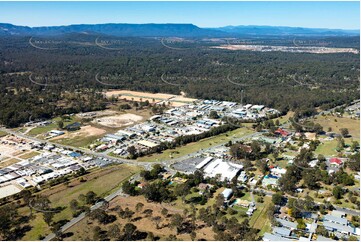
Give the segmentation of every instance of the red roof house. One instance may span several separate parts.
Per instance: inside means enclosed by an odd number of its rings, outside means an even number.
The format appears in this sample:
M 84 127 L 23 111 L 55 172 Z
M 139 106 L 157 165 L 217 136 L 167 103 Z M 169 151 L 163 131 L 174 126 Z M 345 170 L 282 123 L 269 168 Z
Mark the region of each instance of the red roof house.
M 283 136 L 284 137 L 288 136 L 290 134 L 288 132 L 280 128 L 278 128 L 275 132 L 275 134 L 278 134 Z
M 330 164 L 332 164 L 341 165 L 342 164 L 342 160 L 341 160 L 338 158 L 332 158 L 329 160 Z

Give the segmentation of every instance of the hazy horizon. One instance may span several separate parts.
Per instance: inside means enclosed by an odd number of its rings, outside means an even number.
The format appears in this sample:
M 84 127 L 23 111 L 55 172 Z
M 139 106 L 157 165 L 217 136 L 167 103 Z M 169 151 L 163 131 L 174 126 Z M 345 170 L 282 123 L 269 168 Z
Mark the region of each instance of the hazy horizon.
M 360 5 L 359 1 L 349 2 L 334 2 L 329 2 L 0 2 L 2 13 L 0 17 L 0 22 L 23 26 L 35 27 L 48 26 L 63 26 L 75 24 L 90 24 L 123 23 L 140 24 L 153 23 L 157 24 L 166 23 L 190 23 L 203 28 L 214 28 L 228 26 L 253 26 L 258 26 L 316 28 L 351 30 L 360 30 Z

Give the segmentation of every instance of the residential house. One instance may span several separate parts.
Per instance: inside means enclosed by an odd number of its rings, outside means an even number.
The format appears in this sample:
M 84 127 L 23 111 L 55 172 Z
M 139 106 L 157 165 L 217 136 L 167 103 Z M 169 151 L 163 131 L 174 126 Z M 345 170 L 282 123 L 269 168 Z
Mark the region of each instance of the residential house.
M 292 230 L 297 229 L 297 225 L 298 225 L 297 223 L 289 221 L 282 219 L 276 218 L 276 222 L 277 221 L 284 227 L 288 228 Z
M 277 234 L 283 237 L 287 237 L 291 235 L 291 230 L 284 227 L 274 227 L 273 230 L 274 234 Z
M 283 237 L 279 235 L 275 235 L 270 233 L 265 233 L 263 236 L 263 241 L 291 241 L 293 240 L 289 239 Z

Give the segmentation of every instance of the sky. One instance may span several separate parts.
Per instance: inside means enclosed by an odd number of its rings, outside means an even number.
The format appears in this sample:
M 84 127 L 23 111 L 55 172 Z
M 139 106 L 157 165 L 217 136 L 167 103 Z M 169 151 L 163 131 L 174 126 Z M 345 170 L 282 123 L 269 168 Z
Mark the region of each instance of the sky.
M 121 23 L 191 23 L 201 27 L 218 27 L 232 25 L 261 25 L 342 29 L 360 29 L 360 4 L 357 0 L 353 2 L 0 2 L 0 23 L 8 23 L 26 26 L 52 26 L 76 24 Z

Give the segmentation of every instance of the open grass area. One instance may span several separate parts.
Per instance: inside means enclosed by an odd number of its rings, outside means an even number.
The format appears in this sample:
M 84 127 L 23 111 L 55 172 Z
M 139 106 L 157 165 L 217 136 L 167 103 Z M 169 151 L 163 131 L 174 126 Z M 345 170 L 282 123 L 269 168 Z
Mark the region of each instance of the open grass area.
M 315 155 L 321 154 L 325 156 L 333 156 L 337 155 L 338 152 L 336 151 L 337 143 L 338 143 L 336 139 L 329 141 L 325 141 L 318 146 L 314 153 L 317 154 Z
M 285 115 L 274 119 L 273 119 L 274 121 L 279 120 L 280 125 L 281 125 L 288 122 L 290 117 L 291 119 L 294 115 L 294 112 L 290 111 Z
M 85 182 L 79 182 L 79 179 L 75 179 L 67 186 L 63 184 L 56 186 L 41 193 L 49 198 L 52 207 L 64 207 L 66 208 L 54 216 L 53 221 L 59 221 L 65 219 L 70 220 L 72 217 L 72 213 L 69 207 L 69 204 L 72 199 L 78 199 L 80 194 L 85 194 L 90 191 L 95 192 L 99 197 L 104 197 L 119 188 L 122 182 L 134 174 L 140 171 L 140 168 L 126 165 L 118 165 L 116 166 L 111 166 L 103 169 L 99 169 L 89 174 L 84 176 Z M 41 213 L 36 213 L 36 218 L 30 222 L 31 229 L 25 236 L 26 240 L 37 240 L 40 234 L 45 235 L 46 231 L 49 231 L 48 226 L 44 223 L 43 218 Z
M 257 205 L 257 209 L 252 216 L 250 220 L 250 226 L 252 227 L 260 230 L 259 235 L 263 235 L 265 232 L 269 232 L 271 229 L 271 225 L 269 220 L 267 216 L 267 212 L 269 209 L 270 204 L 271 206 L 271 197 L 265 196 L 264 198 L 264 202 L 262 203 L 256 203 Z
M 20 160 L 16 158 L 9 158 L 11 159 L 7 159 L 3 161 L 0 163 L 0 167 L 5 167 L 9 166 L 18 162 L 20 162 Z
M 92 179 L 72 187 L 71 186 L 64 190 L 60 192 L 50 195 L 49 198 L 52 203 L 53 207 L 62 206 L 68 206 L 70 201 L 78 198 L 80 194 L 85 194 L 90 191 L 95 192 L 99 197 L 104 197 L 110 194 L 111 192 L 120 187 L 121 183 L 127 178 L 140 171 L 140 169 L 132 166 L 122 165 L 114 166 L 103 169 L 95 173 L 96 175 L 93 174 Z M 54 216 L 54 220 L 57 221 L 64 219 L 71 219 L 72 215 L 70 210 L 68 207 L 59 213 Z
M 32 229 L 26 233 L 22 240 L 26 241 L 33 240 L 39 240 L 39 236 L 45 236 L 45 235 L 50 233 L 50 230 L 48 226 L 44 221 L 42 213 L 36 213 L 34 214 L 35 218 L 31 220 L 30 219 L 29 226 L 33 227 L 32 228 Z M 27 207 L 25 207 L 18 213 L 23 214 L 28 214 L 30 213 L 30 209 Z
M 348 118 L 346 117 L 341 118 L 329 115 L 325 116 L 320 116 L 315 119 L 314 122 L 318 123 L 323 127 L 324 131 L 328 131 L 328 127 L 332 129 L 332 132 L 339 133 L 341 128 L 346 128 L 348 129 L 350 134 L 354 140 L 360 140 L 360 120 Z
M 169 203 L 159 203 L 149 202 L 142 196 L 138 196 L 134 197 L 117 197 L 111 202 L 109 208 L 112 209 L 118 205 L 123 208 L 128 208 L 136 213 L 133 215 L 134 221 L 130 221 L 137 227 L 138 230 L 142 231 L 151 232 L 161 240 L 167 240 L 168 236 L 172 234 L 177 235 L 177 239 L 183 241 L 190 241 L 191 239 L 189 233 L 183 233 L 177 234 L 176 229 L 169 226 L 172 215 L 176 213 L 183 214 L 183 210 L 176 209 Z M 120 218 L 115 211 L 108 210 L 108 213 L 117 216 L 117 220 L 109 225 L 99 225 L 99 223 L 89 218 L 83 220 L 68 230 L 67 232 L 74 233 L 71 237 L 64 239 L 67 240 L 91 240 L 93 236 L 94 227 L 98 225 L 103 229 L 108 230 L 110 225 L 116 224 L 120 224 L 122 228 L 130 220 Z M 213 240 L 214 233 L 211 228 L 207 226 L 202 222 L 198 220 L 197 224 L 201 225 L 196 231 L 196 240 L 204 240 L 208 241 Z M 144 204 L 143 211 L 135 212 L 135 205 L 140 202 Z M 151 219 L 157 216 L 161 217 L 158 229 L 153 219 Z M 143 212 L 147 209 L 152 209 L 152 216 L 146 216 Z M 164 216 L 160 213 L 163 208 L 167 208 L 169 216 Z
M 8 134 L 6 132 L 2 131 L 0 131 L 0 137 L 6 136 Z
M 103 135 L 97 136 L 89 136 L 83 135 L 85 136 L 79 136 L 71 138 L 66 138 L 54 140 L 54 142 L 65 145 L 73 146 L 79 148 L 84 147 L 82 148 L 86 148 L 91 144 L 97 139 L 103 137 Z
M 53 123 L 50 124 L 42 127 L 37 127 L 30 130 L 28 134 L 32 136 L 36 136 L 42 134 L 44 134 L 49 131 L 54 129 L 58 129 L 58 124 L 56 123 L 62 119 L 59 117 L 52 119 Z M 77 121 L 79 121 L 79 117 L 78 119 L 76 116 L 72 116 L 70 117 L 64 121 L 64 127 L 69 124 L 73 123 Z
M 35 151 L 31 151 L 31 152 L 24 154 L 20 156 L 19 157 L 19 158 L 24 159 L 28 159 L 33 157 L 41 153 Z
M 163 151 L 161 154 L 154 154 L 138 158 L 138 161 L 162 161 L 167 160 L 171 158 L 178 158 L 201 150 L 219 144 L 225 143 L 236 138 L 240 138 L 253 132 L 250 128 L 243 127 L 232 131 L 212 137 L 201 140 L 197 142 L 191 143 L 181 147 L 177 147 L 176 149 L 171 149 Z

